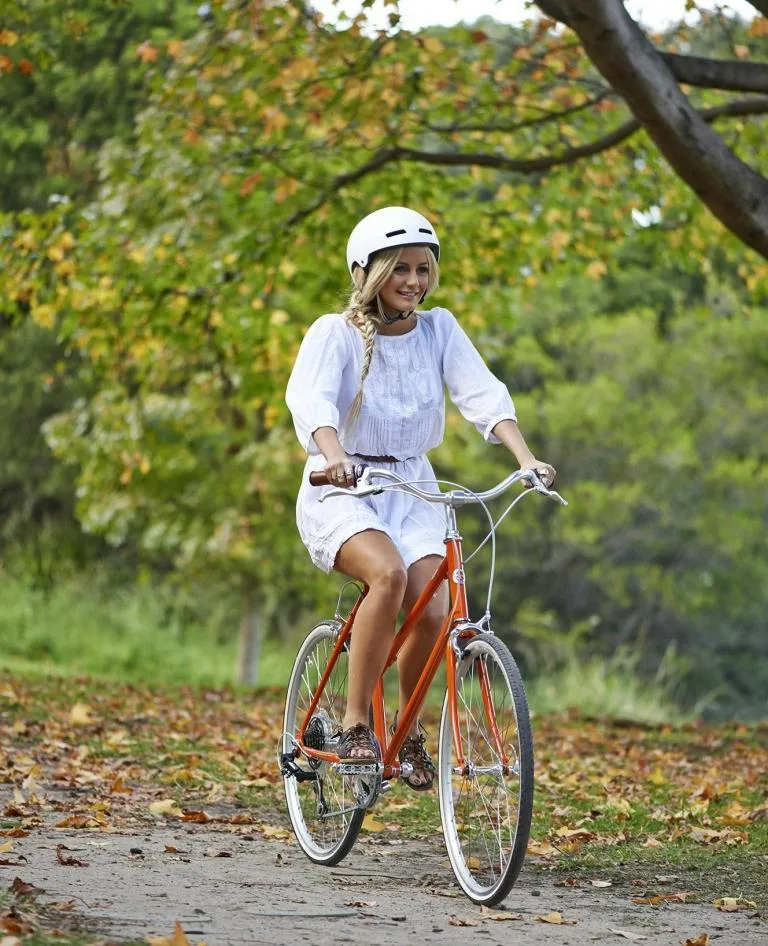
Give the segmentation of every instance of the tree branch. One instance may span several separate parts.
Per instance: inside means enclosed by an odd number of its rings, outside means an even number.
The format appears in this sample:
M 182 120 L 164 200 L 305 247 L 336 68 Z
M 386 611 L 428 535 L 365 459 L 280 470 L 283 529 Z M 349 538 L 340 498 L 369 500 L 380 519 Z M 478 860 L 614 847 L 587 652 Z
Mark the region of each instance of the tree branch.
M 768 93 L 768 64 L 752 62 L 741 62 L 658 52 L 656 53 L 664 61 L 678 82 L 684 83 L 692 86 L 745 92 Z M 548 16 L 579 32 L 574 25 L 574 4 L 566 0 L 537 0 L 537 6 Z M 749 0 L 762 11 L 768 10 L 768 0 Z
M 768 65 L 761 63 L 730 60 L 721 60 L 668 53 L 659 54 L 678 81 L 692 86 L 733 91 L 768 93 Z
M 337 176 L 307 205 L 294 213 L 286 222 L 285 227 L 289 228 L 309 216 L 320 207 L 335 193 L 386 165 L 402 161 L 418 162 L 438 166 L 480 166 L 526 174 L 540 173 L 555 167 L 574 163 L 581 159 L 610 149 L 628 138 L 643 126 L 636 118 L 632 118 L 604 136 L 592 142 L 567 149 L 562 152 L 529 159 L 510 158 L 496 153 L 472 152 L 435 152 L 397 147 L 381 150 L 357 169 Z M 736 100 L 703 110 L 699 114 L 703 122 L 712 122 L 724 116 L 742 116 L 768 114 L 768 96 Z
M 554 5 L 565 10 L 569 24 L 578 35 L 590 60 L 628 105 L 680 178 L 688 184 L 716 217 L 743 242 L 768 258 L 768 181 L 736 156 L 708 126 L 683 94 L 661 55 L 657 52 L 625 10 L 621 0 L 539 0 L 541 8 L 548 12 Z

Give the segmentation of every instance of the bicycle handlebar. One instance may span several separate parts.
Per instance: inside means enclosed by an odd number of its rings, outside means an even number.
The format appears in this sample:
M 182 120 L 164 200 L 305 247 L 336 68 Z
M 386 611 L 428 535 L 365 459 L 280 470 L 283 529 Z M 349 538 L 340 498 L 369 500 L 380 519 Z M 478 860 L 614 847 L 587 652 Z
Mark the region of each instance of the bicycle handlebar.
M 320 498 L 321 502 L 329 496 L 342 495 L 365 496 L 382 492 L 385 486 L 371 482 L 372 477 L 393 481 L 401 489 L 429 502 L 455 506 L 484 502 L 499 495 L 515 483 L 526 479 L 534 491 L 565 506 L 569 505 L 559 493 L 546 487 L 534 469 L 522 469 L 514 472 L 489 490 L 478 493 L 456 490 L 443 493 L 428 492 L 417 487 L 390 470 L 376 469 L 360 464 L 355 467 L 356 487 L 348 489 L 336 487 Z M 324 471 L 317 471 L 310 474 L 309 481 L 313 486 L 330 485 Z

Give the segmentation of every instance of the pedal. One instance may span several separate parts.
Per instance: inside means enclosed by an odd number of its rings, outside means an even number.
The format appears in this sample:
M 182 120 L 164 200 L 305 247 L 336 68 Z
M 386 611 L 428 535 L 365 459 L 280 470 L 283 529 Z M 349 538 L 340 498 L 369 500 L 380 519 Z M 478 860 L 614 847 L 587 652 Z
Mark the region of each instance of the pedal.
M 380 776 L 383 772 L 384 768 L 382 763 L 364 763 L 340 762 L 338 763 L 332 763 L 330 767 L 335 773 L 342 775 L 363 775 Z

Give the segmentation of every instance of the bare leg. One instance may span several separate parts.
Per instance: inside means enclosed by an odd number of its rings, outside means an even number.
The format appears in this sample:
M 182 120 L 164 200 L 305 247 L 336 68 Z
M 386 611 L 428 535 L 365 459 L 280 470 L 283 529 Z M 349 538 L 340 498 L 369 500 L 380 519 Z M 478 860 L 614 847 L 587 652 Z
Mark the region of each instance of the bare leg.
M 349 660 L 347 707 L 343 725 L 346 729 L 358 723 L 369 724 L 369 710 L 374 688 L 383 670 L 392 643 L 396 618 L 401 608 L 408 578 L 401 556 L 387 535 L 368 529 L 351 537 L 340 549 L 335 564 L 336 570 L 365 583 L 369 590 L 355 617 Z
M 400 713 L 402 713 L 416 687 L 425 664 L 433 648 L 449 606 L 448 586 L 444 583 L 439 588 L 427 606 L 413 632 L 409 634 L 398 656 L 398 667 L 400 687 Z M 411 608 L 432 576 L 441 560 L 438 555 L 423 557 L 408 568 L 408 581 L 403 604 L 406 611 Z M 430 780 L 429 776 L 416 769 L 410 779 L 413 784 L 424 784 Z M 410 735 L 418 735 L 418 720 L 415 719 Z

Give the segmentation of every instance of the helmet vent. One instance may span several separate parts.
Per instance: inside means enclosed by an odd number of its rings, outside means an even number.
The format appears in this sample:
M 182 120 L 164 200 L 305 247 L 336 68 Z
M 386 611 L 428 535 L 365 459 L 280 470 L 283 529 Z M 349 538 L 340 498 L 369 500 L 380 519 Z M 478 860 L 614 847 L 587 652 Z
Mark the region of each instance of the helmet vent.
M 404 229 L 398 229 L 386 233 L 386 238 L 390 238 L 397 235 L 406 234 L 407 231 Z
M 423 228 L 419 228 L 419 232 L 428 234 L 431 236 L 433 235 L 433 231 L 429 229 Z

